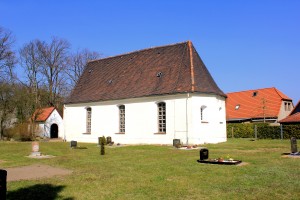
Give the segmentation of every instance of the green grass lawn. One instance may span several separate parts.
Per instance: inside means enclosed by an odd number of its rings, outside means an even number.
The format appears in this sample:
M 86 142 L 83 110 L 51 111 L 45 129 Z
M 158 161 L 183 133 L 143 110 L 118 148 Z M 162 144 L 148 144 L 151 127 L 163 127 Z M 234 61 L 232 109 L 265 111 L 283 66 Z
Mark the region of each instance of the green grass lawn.
M 40 151 L 44 154 L 57 156 L 55 158 L 45 159 L 33 159 L 27 158 L 31 151 L 31 143 L 5 142 L 0 142 L 0 160 L 6 162 L 0 162 L 0 168 L 21 166 L 39 163 L 73 170 L 72 175 L 29 181 L 7 182 L 8 198 L 20 195 L 20 199 L 38 199 L 42 196 L 46 199 L 78 199 L 82 200 L 93 199 L 265 199 L 300 199 L 300 159 L 292 158 L 283 158 L 280 154 L 290 152 L 290 140 L 265 140 L 251 141 L 247 139 L 229 139 L 227 143 L 215 144 L 207 144 L 202 146 L 209 148 L 209 158 L 227 157 L 228 153 L 232 158 L 248 163 L 244 166 L 232 166 L 201 164 L 196 161 L 199 157 L 199 150 L 179 150 L 169 146 L 138 146 L 106 147 L 106 155 L 101 156 L 99 147 L 95 144 L 87 144 L 79 143 L 79 145 L 87 147 L 87 149 L 70 149 L 69 143 L 57 142 L 40 142 Z

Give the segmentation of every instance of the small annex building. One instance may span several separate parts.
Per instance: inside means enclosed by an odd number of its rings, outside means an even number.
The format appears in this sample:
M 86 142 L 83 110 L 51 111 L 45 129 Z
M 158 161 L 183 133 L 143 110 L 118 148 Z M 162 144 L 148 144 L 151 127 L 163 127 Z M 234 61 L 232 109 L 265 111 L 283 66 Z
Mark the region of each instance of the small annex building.
M 184 144 L 220 143 L 227 140 L 226 133 L 225 102 L 226 96 L 217 85 L 195 49 L 191 41 L 141 50 L 112 57 L 91 61 L 87 65 L 83 73 L 64 106 L 64 119 L 65 137 L 67 141 L 75 140 L 81 142 L 98 143 L 98 137 L 105 136 L 110 136 L 115 143 L 128 144 L 172 144 L 174 139 L 179 139 Z
M 38 129 L 37 131 L 40 137 L 47 138 L 63 138 L 64 136 L 64 129 L 63 120 L 61 116 L 58 112 L 55 107 L 49 107 L 45 108 L 37 109 L 34 113 L 33 117 L 33 121 L 37 124 L 38 124 Z
M 300 101 L 299 101 L 290 114 L 285 118 L 279 121 L 280 124 L 300 124 Z
M 228 123 L 247 123 L 260 122 L 277 123 L 282 119 L 289 115 L 293 108 L 292 98 L 290 98 L 274 87 L 266 88 L 227 93 L 226 106 L 226 119 Z

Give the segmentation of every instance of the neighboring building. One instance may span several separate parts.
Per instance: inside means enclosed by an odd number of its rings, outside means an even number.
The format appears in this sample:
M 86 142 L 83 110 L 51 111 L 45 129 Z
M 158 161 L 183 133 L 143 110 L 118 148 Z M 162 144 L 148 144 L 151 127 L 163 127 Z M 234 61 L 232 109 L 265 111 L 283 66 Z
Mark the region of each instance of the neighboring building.
M 213 79 L 190 41 L 182 43 L 146 49 L 125 54 L 89 62 L 78 82 L 64 106 L 64 123 L 66 140 L 73 140 L 96 143 L 99 136 L 110 136 L 115 143 L 130 144 L 172 144 L 174 139 L 179 139 L 185 144 L 216 143 L 226 141 L 225 95 L 219 88 Z
M 281 124 L 300 124 L 300 101 L 299 101 L 290 114 L 290 115 L 283 119 L 278 122 Z
M 55 108 L 56 107 L 49 107 L 47 108 L 37 109 L 34 114 L 34 119 L 35 123 L 37 123 L 39 127 L 39 134 L 41 137 L 52 138 L 63 138 L 64 136 L 63 120 L 62 118 Z
M 226 103 L 226 118 L 227 122 L 232 123 L 255 122 L 262 122 L 275 123 L 289 115 L 293 107 L 292 99 L 290 98 L 274 87 L 268 88 L 228 93 Z

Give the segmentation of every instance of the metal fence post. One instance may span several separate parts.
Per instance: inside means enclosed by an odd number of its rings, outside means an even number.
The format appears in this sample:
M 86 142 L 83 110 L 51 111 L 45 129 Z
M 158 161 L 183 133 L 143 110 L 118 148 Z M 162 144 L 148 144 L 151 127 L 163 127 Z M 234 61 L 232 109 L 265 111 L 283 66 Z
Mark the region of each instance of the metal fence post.
M 281 123 L 280 126 L 280 130 L 281 136 L 281 140 L 283 140 L 283 127 Z

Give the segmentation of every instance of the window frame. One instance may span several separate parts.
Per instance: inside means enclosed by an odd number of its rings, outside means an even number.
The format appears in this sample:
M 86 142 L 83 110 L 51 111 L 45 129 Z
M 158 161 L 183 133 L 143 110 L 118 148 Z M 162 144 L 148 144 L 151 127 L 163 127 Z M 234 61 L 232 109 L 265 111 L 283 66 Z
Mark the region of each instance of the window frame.
M 119 110 L 119 133 L 123 133 L 124 134 L 126 130 L 126 109 L 125 105 L 120 105 L 118 106 Z
M 166 103 L 164 102 L 158 102 L 157 105 L 157 119 L 158 129 L 158 133 L 162 134 L 166 134 L 167 130 L 167 126 L 166 128 L 167 123 L 166 116 L 167 118 L 166 109 Z
M 91 134 L 92 126 L 92 108 L 90 107 L 86 107 L 86 130 L 85 134 Z
M 208 123 L 206 120 L 206 111 L 205 111 L 207 108 L 207 106 L 203 105 L 200 107 L 200 117 L 201 123 Z

